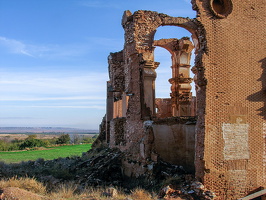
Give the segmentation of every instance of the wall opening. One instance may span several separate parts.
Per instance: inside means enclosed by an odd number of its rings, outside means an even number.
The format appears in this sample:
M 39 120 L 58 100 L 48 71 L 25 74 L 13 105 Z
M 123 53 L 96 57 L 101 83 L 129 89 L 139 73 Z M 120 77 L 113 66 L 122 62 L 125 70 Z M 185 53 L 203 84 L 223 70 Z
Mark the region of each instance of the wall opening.
M 156 69 L 157 77 L 155 83 L 155 98 L 156 117 L 161 118 L 180 116 L 195 116 L 196 110 L 195 84 L 193 82 L 193 73 L 191 73 L 191 68 L 194 64 L 194 48 L 192 43 L 192 39 L 188 37 L 192 34 L 183 28 L 172 26 L 164 26 L 158 28 L 155 35 L 154 42 L 155 49 L 154 52 L 155 61 L 160 63 L 158 68 Z
M 160 63 L 156 70 L 157 76 L 155 82 L 155 97 L 156 119 L 153 125 L 154 140 L 156 152 L 160 155 L 161 159 L 172 164 L 183 166 L 186 171 L 193 174 L 195 171 L 194 163 L 195 145 L 195 118 L 191 117 L 196 115 L 196 106 L 195 87 L 192 88 L 194 75 L 191 71 L 191 69 L 194 65 L 194 46 L 190 37 L 191 33 L 183 28 L 174 26 L 164 26 L 158 28 L 155 36 L 153 44 L 155 48 L 154 53 L 154 57 L 155 61 Z
M 221 0 L 213 0 L 213 3 L 212 4 L 215 11 L 220 14 L 224 13 L 225 8 L 224 5 L 223 1 Z
M 172 72 L 171 67 L 172 63 L 171 62 L 171 54 L 165 49 L 161 47 L 156 47 L 154 52 L 155 60 L 156 61 L 160 63 L 159 66 L 156 70 L 157 77 L 156 78 L 155 84 L 156 90 L 156 98 L 170 98 L 170 96 L 169 96 L 171 92 L 170 88 L 170 84 L 168 80 L 170 77 Z
M 217 17 L 222 18 L 226 17 L 228 15 L 232 12 L 232 4 L 231 0 L 211 0 L 210 5 L 211 3 L 211 8 L 213 12 Z

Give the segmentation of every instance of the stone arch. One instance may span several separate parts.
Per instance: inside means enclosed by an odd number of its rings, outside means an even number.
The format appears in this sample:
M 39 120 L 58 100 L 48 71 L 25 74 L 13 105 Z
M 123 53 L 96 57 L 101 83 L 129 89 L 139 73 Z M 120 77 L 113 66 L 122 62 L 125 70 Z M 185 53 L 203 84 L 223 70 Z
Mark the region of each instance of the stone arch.
M 172 72 L 172 76 L 169 80 L 171 85 L 170 102 L 167 101 L 167 99 L 156 99 L 156 103 L 160 105 L 166 107 L 159 112 L 160 113 L 156 113 L 156 117 L 165 116 L 169 117 L 176 116 L 193 116 L 195 112 L 194 113 L 194 109 L 191 109 L 191 99 L 192 101 L 191 88 L 192 88 L 190 84 L 193 81 L 190 77 L 190 60 L 191 52 L 194 48 L 194 47 L 188 37 L 184 37 L 179 40 L 175 38 L 155 40 L 154 42 L 154 46 L 158 46 L 163 48 L 169 51 L 171 55 L 172 65 L 171 64 Z M 170 107 L 171 112 L 168 114 L 169 107 Z M 167 113 L 164 113 L 164 109 Z
M 164 14 L 151 11 L 138 10 L 132 15 L 130 11 L 125 11 L 122 21 L 122 24 L 125 30 L 125 59 L 125 70 L 128 75 L 125 79 L 125 88 L 130 94 L 132 90 L 136 90 L 138 86 L 131 82 L 132 79 L 138 79 L 142 82 L 149 79 L 149 83 L 143 83 L 144 87 L 142 88 L 138 88 L 140 93 L 144 94 L 137 97 L 132 97 L 131 100 L 136 102 L 140 102 L 139 108 L 141 109 L 135 112 L 139 113 L 141 118 L 149 118 L 154 114 L 155 110 L 152 94 L 147 93 L 145 90 L 146 87 L 154 87 L 152 83 L 156 77 L 154 57 L 153 53 L 154 47 L 153 48 L 154 37 L 157 28 L 161 26 L 175 26 L 184 28 L 192 34 L 192 38 L 195 48 L 195 52 L 196 56 L 195 60 L 196 70 L 194 70 L 197 76 L 198 87 L 205 86 L 206 82 L 204 75 L 204 68 L 202 65 L 202 56 L 207 50 L 206 45 L 205 32 L 202 25 L 195 19 L 179 17 L 172 17 Z M 140 72 L 139 77 L 129 72 L 131 70 L 137 67 Z M 146 95 L 142 100 L 140 97 Z
M 157 28 L 161 26 L 175 26 L 184 28 L 192 34 L 193 42 L 196 50 L 199 50 L 203 44 L 199 40 L 199 29 L 202 28 L 200 22 L 195 19 L 186 18 L 182 17 L 172 17 L 165 14 L 154 12 L 156 11 L 149 11 L 139 10 L 132 15 L 130 11 L 125 11 L 122 20 L 122 24 L 125 29 L 126 35 L 126 43 L 131 43 L 138 40 L 137 45 L 136 43 L 135 48 L 141 51 L 146 50 L 151 50 L 154 36 Z M 127 26 L 131 24 L 133 21 L 134 25 L 130 27 Z M 145 32 L 143 35 L 143 31 Z M 201 36 L 204 37 L 206 36 Z
M 124 83 L 124 91 L 128 98 L 125 128 L 125 139 L 127 144 L 125 148 L 129 151 L 133 151 L 132 158 L 144 162 L 153 155 L 153 144 L 145 139 L 147 135 L 143 127 L 145 122 L 153 119 L 155 112 L 155 105 L 154 100 L 155 94 L 153 93 L 154 81 L 156 77 L 155 69 L 159 66 L 154 60 L 154 36 L 158 27 L 163 26 L 175 26 L 184 28 L 190 32 L 194 43 L 196 56 L 195 59 L 195 66 L 194 71 L 197 77 L 196 84 L 199 88 L 197 92 L 197 112 L 198 118 L 197 125 L 199 128 L 197 131 L 197 136 L 196 159 L 195 164 L 199 172 L 198 174 L 202 172 L 202 161 L 197 158 L 201 158 L 203 153 L 204 137 L 204 121 L 206 89 L 205 88 L 206 83 L 203 62 L 202 62 L 204 54 L 207 54 L 207 46 L 205 36 L 205 30 L 202 24 L 195 19 L 176 17 L 171 17 L 167 15 L 151 11 L 138 10 L 133 14 L 129 11 L 125 11 L 122 20 L 122 25 L 125 31 L 125 42 L 123 51 Z

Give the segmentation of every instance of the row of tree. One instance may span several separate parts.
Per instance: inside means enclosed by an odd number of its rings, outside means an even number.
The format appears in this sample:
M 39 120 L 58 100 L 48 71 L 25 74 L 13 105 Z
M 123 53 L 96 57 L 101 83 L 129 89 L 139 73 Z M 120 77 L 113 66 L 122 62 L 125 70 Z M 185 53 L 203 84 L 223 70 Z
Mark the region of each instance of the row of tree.
M 70 134 L 61 134 L 58 138 L 46 139 L 37 139 L 37 135 L 29 135 L 25 140 L 21 140 L 15 139 L 10 141 L 0 140 L 0 151 L 6 151 L 23 150 L 28 148 L 43 147 L 47 147 L 56 145 L 61 144 L 69 144 L 70 142 L 74 144 L 87 143 L 91 143 L 95 140 L 96 136 L 94 137 L 85 137 L 81 138 L 77 136 L 75 136 L 71 139 L 69 135 Z

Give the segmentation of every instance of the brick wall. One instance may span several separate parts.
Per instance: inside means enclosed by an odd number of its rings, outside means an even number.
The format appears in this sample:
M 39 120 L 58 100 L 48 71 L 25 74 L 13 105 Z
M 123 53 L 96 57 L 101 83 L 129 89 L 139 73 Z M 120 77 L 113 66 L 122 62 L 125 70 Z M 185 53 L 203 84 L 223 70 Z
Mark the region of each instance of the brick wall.
M 265 141 L 263 127 L 266 115 L 265 108 L 266 93 L 264 92 L 265 82 L 265 45 L 265 9 L 265 0 L 244 1 L 238 0 L 222 0 L 223 5 L 215 5 L 219 1 L 195 0 L 194 6 L 198 11 L 199 15 L 197 19 L 201 22 L 206 32 L 206 39 L 208 51 L 202 58 L 207 85 L 201 87 L 202 91 L 198 92 L 199 98 L 205 98 L 205 115 L 200 122 L 206 128 L 198 132 L 198 136 L 197 140 L 203 141 L 204 145 L 197 145 L 197 163 L 200 167 L 196 166 L 197 172 L 197 176 L 202 179 L 205 185 L 216 192 L 221 199 L 236 199 L 244 196 L 249 192 L 261 186 L 266 186 L 265 173 L 265 161 L 263 157 L 265 149 Z M 221 6 L 222 8 L 215 8 Z

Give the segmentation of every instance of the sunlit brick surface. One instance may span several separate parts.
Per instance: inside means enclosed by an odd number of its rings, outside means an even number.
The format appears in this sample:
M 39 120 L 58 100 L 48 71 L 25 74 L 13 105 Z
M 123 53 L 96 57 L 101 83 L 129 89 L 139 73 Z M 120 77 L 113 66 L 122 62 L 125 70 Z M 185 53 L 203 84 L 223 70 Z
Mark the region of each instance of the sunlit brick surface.
M 196 0 L 197 9 L 200 14 L 198 18 L 206 31 L 206 37 L 208 52 L 203 59 L 207 83 L 206 87 L 201 89 L 206 90 L 206 94 L 202 93 L 206 100 L 204 121 L 199 123 L 205 124 L 205 131 L 198 132 L 198 140 L 204 140 L 204 146 L 198 146 L 198 161 L 204 164 L 197 171 L 198 177 L 202 178 L 205 185 L 216 192 L 220 199 L 236 199 L 240 197 L 244 197 L 247 193 L 261 186 L 266 186 L 265 177 L 265 127 L 264 125 L 266 116 L 265 107 L 266 96 L 265 93 L 266 80 L 265 67 L 266 58 L 265 39 L 265 0 L 260 0 L 248 1 L 232 0 L 232 7 L 224 1 L 228 8 L 224 9 L 232 9 L 231 13 L 227 13 L 226 16 L 215 15 L 211 5 L 212 1 L 204 0 Z

